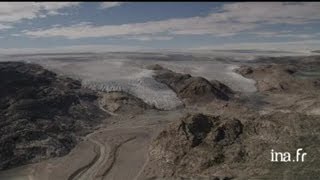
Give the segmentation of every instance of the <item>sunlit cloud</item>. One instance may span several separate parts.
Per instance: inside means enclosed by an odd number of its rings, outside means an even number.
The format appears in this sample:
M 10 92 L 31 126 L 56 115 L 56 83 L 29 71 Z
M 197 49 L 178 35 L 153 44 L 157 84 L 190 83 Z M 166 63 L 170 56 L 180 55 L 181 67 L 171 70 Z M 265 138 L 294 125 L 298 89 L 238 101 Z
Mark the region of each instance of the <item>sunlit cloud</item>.
M 151 21 L 135 23 L 131 23 L 116 25 L 100 25 L 100 26 L 89 24 L 78 24 L 62 27 L 55 27 L 46 29 L 30 30 L 24 33 L 28 36 L 37 37 L 64 37 L 69 39 L 90 38 L 101 37 L 147 35 L 163 33 L 170 35 L 213 35 L 219 37 L 231 36 L 263 26 L 280 23 L 291 24 L 309 23 L 320 19 L 320 13 L 318 13 L 320 7 L 320 3 L 316 2 L 296 3 L 266 2 L 261 3 L 259 2 L 242 2 L 240 3 L 231 3 L 223 5 L 219 12 L 212 13 L 202 17 L 198 16 L 186 18 L 175 18 L 158 21 Z M 112 2 L 111 4 L 105 4 L 106 8 L 121 5 L 116 2 Z
M 49 15 L 56 15 L 60 14 L 59 10 L 69 7 L 76 6 L 80 4 L 80 2 L 0 2 L 0 22 L 12 23 L 24 19 L 33 19 L 39 17 L 45 17 Z
M 109 9 L 110 8 L 119 6 L 127 2 L 102 2 L 100 5 L 100 9 Z

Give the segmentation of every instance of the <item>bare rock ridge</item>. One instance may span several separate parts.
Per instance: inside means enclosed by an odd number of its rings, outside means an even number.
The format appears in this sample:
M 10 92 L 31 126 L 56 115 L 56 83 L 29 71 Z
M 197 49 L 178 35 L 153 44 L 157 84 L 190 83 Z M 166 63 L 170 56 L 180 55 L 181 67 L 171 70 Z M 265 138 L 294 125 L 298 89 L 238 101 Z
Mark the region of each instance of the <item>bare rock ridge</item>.
M 272 61 L 272 64 L 264 64 L 257 66 L 242 66 L 235 71 L 244 76 L 255 80 L 259 95 L 263 96 L 264 105 L 263 113 L 271 113 L 275 111 L 280 111 L 289 113 L 294 112 L 298 112 L 313 115 L 320 115 L 320 65 L 319 56 L 317 57 L 300 57 L 300 61 L 298 63 L 294 58 L 291 63 L 285 58 L 281 57 L 277 58 L 263 59 L 266 61 Z M 276 62 L 280 62 L 277 65 Z
M 113 113 L 128 113 L 135 114 L 144 112 L 144 110 L 155 108 L 145 103 L 145 102 L 138 98 L 130 94 L 123 92 L 109 92 L 107 93 L 103 93 L 102 97 L 105 105 L 103 107 L 107 110 Z
M 156 165 L 154 169 L 160 169 L 155 173 L 157 177 L 167 179 L 193 178 L 207 177 L 221 179 L 231 179 L 238 178 L 246 179 L 250 177 L 272 179 L 282 177 L 282 172 L 291 171 L 292 178 L 313 177 L 317 177 L 320 173 L 319 169 L 315 168 L 320 161 L 316 158 L 319 148 L 316 144 L 320 142 L 319 136 L 307 132 L 312 128 L 315 132 L 320 128 L 319 123 L 316 116 L 311 116 L 295 113 L 289 115 L 284 113 L 278 113 L 262 116 L 253 116 L 249 119 L 244 119 L 239 115 L 240 119 L 230 118 L 222 116 L 215 116 L 198 113 L 193 114 L 189 114 L 173 122 L 159 134 L 150 147 L 150 162 L 154 162 Z M 308 151 L 309 164 L 292 164 L 292 166 L 278 166 L 270 161 L 270 149 L 283 150 L 295 150 L 297 147 L 302 147 Z M 295 174 L 294 171 L 299 168 L 303 169 L 299 174 Z M 303 129 L 296 129 L 296 126 L 303 126 Z
M 160 163 L 160 168 L 164 170 L 162 175 L 180 176 L 184 174 L 188 177 L 196 175 L 212 166 L 218 166 L 224 163 L 234 161 L 239 162 L 245 158 L 245 153 L 240 144 L 243 131 L 243 125 L 238 119 L 228 119 L 217 116 L 210 116 L 202 114 L 189 114 L 170 125 L 166 130 L 162 131 L 152 144 L 150 152 L 152 159 Z M 233 178 L 228 175 L 223 178 Z
M 165 84 L 173 90 L 178 96 L 182 100 L 186 103 L 190 103 L 199 102 L 203 103 L 211 101 L 215 99 L 218 100 L 226 101 L 230 99 L 233 93 L 233 91 L 227 86 L 216 80 L 211 82 L 206 79 L 202 77 L 194 77 L 189 74 L 183 74 L 174 72 L 161 66 L 157 64 L 147 67 L 147 68 L 155 71 L 155 75 L 153 76 L 157 81 Z
M 287 65 L 279 64 L 273 64 L 269 65 L 262 65 L 258 67 L 242 66 L 234 71 L 248 78 L 251 78 L 257 81 L 256 82 L 257 89 L 261 92 L 292 92 L 303 91 L 303 92 L 315 89 L 317 84 L 319 80 L 317 79 L 300 79 L 295 75 L 299 73 L 298 66 L 291 65 L 285 64 Z
M 28 163 L 36 162 L 46 158 L 66 155 L 75 145 L 80 137 L 90 132 L 108 115 L 100 110 L 96 103 L 98 96 L 92 91 L 81 88 L 81 82 L 65 77 L 61 77 L 54 73 L 45 69 L 38 65 L 19 62 L 1 62 L 0 65 L 0 154 L 0 169 L 5 169 Z

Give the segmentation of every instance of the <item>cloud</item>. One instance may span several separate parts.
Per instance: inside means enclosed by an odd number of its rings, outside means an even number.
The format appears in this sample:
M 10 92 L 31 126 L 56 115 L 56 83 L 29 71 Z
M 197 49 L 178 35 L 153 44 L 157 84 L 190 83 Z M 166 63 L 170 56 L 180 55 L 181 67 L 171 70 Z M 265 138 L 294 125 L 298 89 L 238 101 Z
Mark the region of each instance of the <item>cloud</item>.
M 36 37 L 65 37 L 71 39 L 76 39 L 88 37 L 110 37 L 114 36 L 137 35 L 142 35 L 162 33 L 166 33 L 178 35 L 187 35 L 194 34 L 192 35 L 207 34 L 222 34 L 239 32 L 245 30 L 251 29 L 256 26 L 254 24 L 244 23 L 241 24 L 237 23 L 221 22 L 217 22 L 209 17 L 193 17 L 189 18 L 172 19 L 159 21 L 152 21 L 141 23 L 136 23 L 117 25 L 112 25 L 96 26 L 89 24 L 77 24 L 65 27 L 59 27 L 51 28 L 43 30 L 42 29 L 38 30 L 26 31 L 25 34 L 29 36 Z
M 182 52 L 186 51 L 191 52 L 201 50 L 209 50 L 208 52 L 212 52 L 211 50 L 226 50 L 239 49 L 246 50 L 244 49 L 255 50 L 260 50 L 265 51 L 269 50 L 284 51 L 288 51 L 300 53 L 308 53 L 312 50 L 320 50 L 320 40 L 306 40 L 304 41 L 278 42 L 260 42 L 238 43 L 230 43 L 208 46 L 195 47 L 186 49 L 185 48 L 181 49 L 181 48 L 174 49 L 178 52 Z M 156 49 L 151 47 L 136 46 L 116 45 L 100 45 L 90 44 L 88 45 L 80 45 L 64 46 L 45 48 L 0 48 L 0 54 L 23 54 L 28 53 L 32 54 L 41 53 L 66 53 L 89 52 L 94 52 L 98 53 L 105 52 L 131 52 L 129 51 L 138 52 L 151 52 L 164 50 L 164 52 L 168 50 L 172 52 L 172 49 Z
M 174 38 L 170 36 L 130 36 L 132 37 L 127 37 L 127 39 L 135 40 L 144 41 L 160 40 L 162 41 L 165 40 L 170 40 Z
M 268 25 L 281 23 L 290 24 L 296 24 L 309 23 L 320 19 L 320 2 L 314 2 L 289 3 L 273 2 L 242 2 L 240 3 L 229 3 L 222 6 L 219 12 L 215 12 L 211 13 L 206 16 L 198 16 L 186 18 L 176 18 L 164 20 L 116 25 L 106 25 L 98 26 L 90 24 L 75 24 L 70 26 L 31 30 L 25 32 L 25 35 L 32 37 L 64 37 L 70 39 L 124 36 L 138 36 L 155 35 L 160 33 L 170 35 L 212 35 L 220 37 L 231 36 L 244 32 L 252 30 L 258 27 L 263 27 Z M 116 5 L 118 4 L 114 2 L 106 6 L 111 7 L 111 4 Z
M 11 36 L 18 37 L 22 36 L 22 34 L 13 33 L 15 34 L 11 34 Z
M 190 50 L 210 50 L 214 49 L 218 50 L 235 49 L 242 49 L 269 50 L 276 50 L 276 51 L 280 50 L 284 51 L 303 52 L 310 52 L 310 50 L 319 50 L 320 48 L 320 40 L 303 40 L 305 41 L 300 41 L 280 42 L 258 42 L 238 43 L 229 43 L 210 46 L 203 46 L 195 48 L 190 48 Z
M 259 37 L 272 38 L 276 38 L 274 37 L 281 38 L 303 38 L 305 39 L 310 38 L 314 38 L 319 37 L 320 33 L 313 33 L 309 34 L 301 33 L 292 33 L 292 31 L 278 31 L 280 32 L 274 31 L 262 31 L 258 32 L 252 32 L 248 34 L 253 34 Z
M 91 52 L 95 53 L 104 52 L 116 52 L 135 51 L 139 51 L 143 49 L 147 49 L 145 47 L 143 48 L 140 46 L 136 46 L 116 45 L 97 45 L 91 44 L 93 45 L 88 44 L 90 45 L 78 45 L 64 46 L 45 48 L 0 48 L 0 55 L 3 54 L 25 54 L 31 53 L 29 54 L 42 53 L 70 53 L 75 52 L 73 53 L 80 52 Z
M 13 28 L 11 27 L 13 26 L 9 25 L 0 24 L 0 30 L 3 30 Z
M 126 2 L 103 2 L 100 4 L 100 8 L 102 9 L 106 9 L 114 7 L 119 6 L 125 3 Z
M 39 17 L 45 17 L 49 15 L 55 15 L 60 14 L 59 10 L 69 7 L 76 6 L 80 4 L 80 2 L 0 2 L 0 22 L 12 23 L 15 22 L 19 21 L 23 19 L 33 19 Z
M 278 2 L 241 2 L 237 3 L 227 4 L 223 6 L 223 12 L 214 14 L 212 15 L 222 20 L 231 20 L 239 22 L 256 23 L 258 22 L 263 23 L 277 23 L 296 24 L 300 24 L 309 23 L 310 21 L 319 20 L 320 18 L 320 2 L 294 2 L 290 3 Z

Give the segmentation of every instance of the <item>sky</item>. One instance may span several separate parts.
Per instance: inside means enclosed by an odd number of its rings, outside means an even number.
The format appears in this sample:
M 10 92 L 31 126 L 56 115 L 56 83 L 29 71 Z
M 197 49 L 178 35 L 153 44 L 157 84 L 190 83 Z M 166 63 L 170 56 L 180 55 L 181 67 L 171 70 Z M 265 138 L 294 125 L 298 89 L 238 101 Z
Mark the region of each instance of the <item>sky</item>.
M 248 49 L 291 50 L 320 50 L 320 2 L 0 2 L 0 52 L 33 51 L 41 49 L 51 50 L 80 51 L 130 51 L 156 49 L 180 49 L 184 50 L 199 49 Z

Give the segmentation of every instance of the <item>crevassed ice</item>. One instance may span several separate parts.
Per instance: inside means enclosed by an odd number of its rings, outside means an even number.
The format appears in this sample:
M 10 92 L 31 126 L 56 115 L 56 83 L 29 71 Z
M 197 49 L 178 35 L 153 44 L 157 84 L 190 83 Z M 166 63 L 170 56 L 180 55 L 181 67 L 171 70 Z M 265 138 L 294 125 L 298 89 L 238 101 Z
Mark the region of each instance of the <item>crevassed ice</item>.
M 154 80 L 152 76 L 154 72 L 151 70 L 143 69 L 134 64 L 128 64 L 129 59 L 121 59 L 117 58 L 113 59 L 98 59 L 83 61 L 72 61 L 68 60 L 64 61 L 57 61 L 49 59 L 40 58 L 39 60 L 36 58 L 32 58 L 32 62 L 40 64 L 49 69 L 62 74 L 70 76 L 74 78 L 82 80 L 83 86 L 94 90 L 109 92 L 114 91 L 124 91 L 141 99 L 146 103 L 159 109 L 170 110 L 182 105 L 181 101 L 171 89 L 165 85 Z
M 166 86 L 156 81 L 151 77 L 142 77 L 138 79 L 124 79 L 115 81 L 101 80 L 95 80 L 97 81 L 89 80 L 84 80 L 83 85 L 88 88 L 96 90 L 108 92 L 117 91 L 121 91 L 126 92 L 137 97 L 141 99 L 146 103 L 159 109 L 168 110 L 173 109 L 183 104 L 173 91 Z
M 64 74 L 83 81 L 83 85 L 91 89 L 109 92 L 112 91 L 123 91 L 131 94 L 141 99 L 145 102 L 158 108 L 167 110 L 182 105 L 181 101 L 173 91 L 165 85 L 155 81 L 152 77 L 153 71 L 144 69 L 144 66 L 157 63 L 174 71 L 184 73 L 189 73 L 193 76 L 201 76 L 211 80 L 216 79 L 227 85 L 236 91 L 251 92 L 256 91 L 255 82 L 231 71 L 240 63 L 229 62 L 230 58 L 227 54 L 224 62 L 215 60 L 213 53 L 212 56 L 195 54 L 192 56 L 185 56 L 179 57 L 177 53 L 175 56 L 151 54 L 134 54 L 135 56 L 128 54 L 114 54 L 77 55 L 41 55 L 14 57 L 12 60 L 23 60 L 29 62 L 34 62 L 43 65 L 43 66 L 60 74 Z

